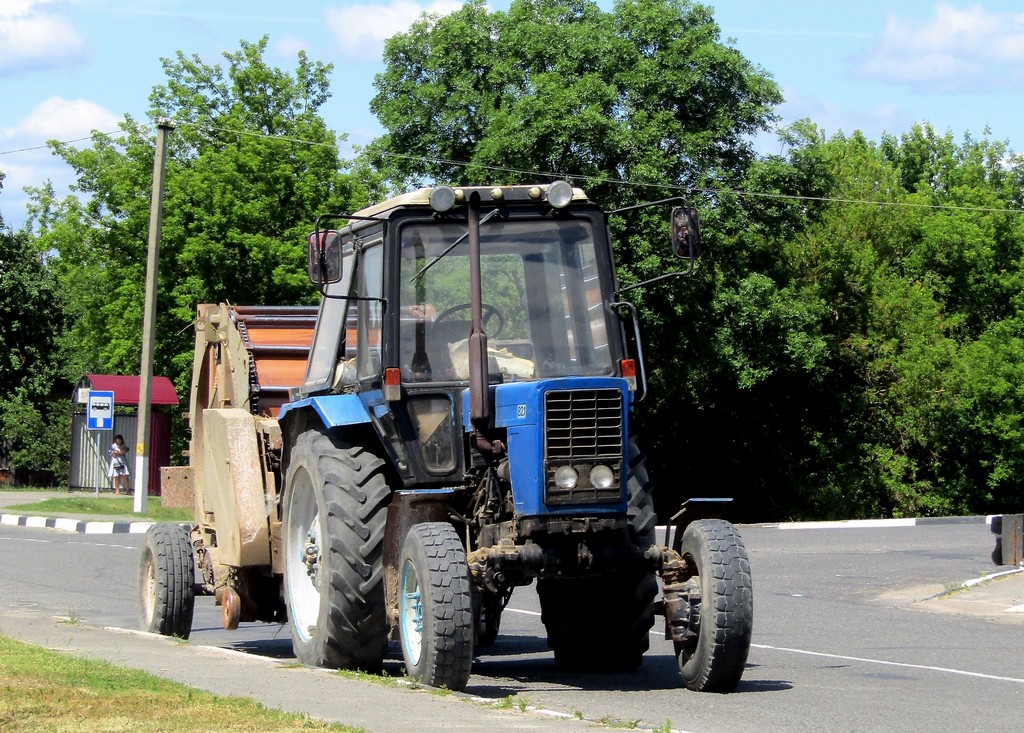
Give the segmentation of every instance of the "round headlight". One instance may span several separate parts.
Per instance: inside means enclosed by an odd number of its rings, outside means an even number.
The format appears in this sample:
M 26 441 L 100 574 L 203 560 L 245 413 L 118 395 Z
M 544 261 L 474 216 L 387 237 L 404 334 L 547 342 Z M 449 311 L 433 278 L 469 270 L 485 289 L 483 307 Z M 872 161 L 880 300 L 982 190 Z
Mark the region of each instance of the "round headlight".
M 451 187 L 445 186 L 440 186 L 433 189 L 429 196 L 429 201 L 432 208 L 436 211 L 440 213 L 446 212 L 452 208 L 456 199 L 455 191 Z
M 554 478 L 557 486 L 563 489 L 571 489 L 576 487 L 579 477 L 577 471 L 570 466 L 560 466 L 555 472 Z
M 573 190 L 571 185 L 565 181 L 557 181 L 549 185 L 547 192 L 547 199 L 549 204 L 556 208 L 562 208 L 566 206 L 571 202 L 573 195 Z
M 590 476 L 591 485 L 598 489 L 605 489 L 611 486 L 614 482 L 614 473 L 610 467 L 603 465 L 596 465 L 591 469 Z

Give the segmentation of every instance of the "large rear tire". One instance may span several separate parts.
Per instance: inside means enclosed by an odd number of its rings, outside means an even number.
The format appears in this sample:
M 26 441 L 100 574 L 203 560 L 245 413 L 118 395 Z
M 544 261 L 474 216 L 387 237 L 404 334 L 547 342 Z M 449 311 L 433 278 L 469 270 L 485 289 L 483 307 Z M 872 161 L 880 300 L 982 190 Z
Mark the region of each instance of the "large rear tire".
M 408 677 L 430 686 L 462 691 L 468 682 L 473 655 L 474 626 L 470 577 L 464 549 L 452 525 L 440 522 L 426 522 L 414 525 L 410 530 L 403 546 L 399 571 L 399 634 Z
M 194 610 L 194 578 L 195 568 L 194 551 L 187 531 L 181 525 L 170 523 L 160 523 L 152 526 L 147 530 L 144 540 L 138 575 L 139 609 L 139 626 L 143 631 L 187 639 L 190 634 Z
M 300 435 L 293 450 L 286 478 L 283 531 L 285 596 L 295 655 L 300 662 L 313 666 L 381 671 L 386 647 L 386 619 L 382 564 L 384 530 L 390 491 L 383 476 L 384 464 L 378 455 L 362 446 L 337 443 L 317 430 Z
M 690 607 L 690 628 L 697 634 L 687 642 L 676 644 L 677 658 L 681 675 L 687 688 L 697 691 L 726 692 L 734 690 L 742 677 L 751 642 L 753 614 L 753 592 L 748 556 L 741 538 L 731 523 L 723 520 L 700 520 L 687 525 L 682 538 L 682 556 L 697 573 L 687 584 L 695 592 Z

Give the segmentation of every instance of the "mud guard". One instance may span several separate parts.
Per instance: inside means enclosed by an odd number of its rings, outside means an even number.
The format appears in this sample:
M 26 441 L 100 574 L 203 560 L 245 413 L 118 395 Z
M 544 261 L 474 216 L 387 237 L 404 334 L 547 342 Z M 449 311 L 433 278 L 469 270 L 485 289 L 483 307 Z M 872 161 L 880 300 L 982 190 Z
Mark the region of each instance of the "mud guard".
M 730 497 L 688 498 L 670 519 L 665 529 L 665 545 L 670 547 L 677 552 L 681 552 L 683 534 L 687 526 L 693 522 L 704 519 L 716 519 L 721 518 L 725 507 L 734 500 Z

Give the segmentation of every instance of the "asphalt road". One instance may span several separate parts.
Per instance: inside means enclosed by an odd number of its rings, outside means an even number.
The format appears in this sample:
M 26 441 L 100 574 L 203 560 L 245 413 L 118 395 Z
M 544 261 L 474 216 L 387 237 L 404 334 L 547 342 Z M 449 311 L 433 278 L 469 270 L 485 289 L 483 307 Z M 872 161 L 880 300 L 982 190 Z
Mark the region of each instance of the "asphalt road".
M 875 528 L 789 529 L 750 526 L 740 528 L 750 553 L 755 592 L 754 642 L 744 678 L 735 694 L 697 694 L 680 689 L 670 642 L 663 641 L 657 625 L 642 670 L 629 675 L 582 675 L 559 672 L 547 649 L 533 589 L 518 589 L 506 613 L 498 643 L 476 659 L 467 693 L 496 701 L 512 694 L 546 709 L 581 715 L 591 721 L 620 721 L 654 729 L 670 720 L 672 730 L 710 732 L 799 731 L 1020 731 L 1024 721 L 1024 614 L 969 606 L 970 599 L 924 600 L 962 582 L 997 570 L 989 560 L 993 539 L 984 523 Z M 141 538 L 135 535 L 81 535 L 21 527 L 0 527 L 0 631 L 5 615 L 67 615 L 86 625 L 135 627 L 135 578 Z M 274 625 L 246 624 L 235 633 L 220 630 L 220 614 L 209 597 L 198 600 L 191 644 L 216 646 L 279 658 L 292 657 L 287 630 Z M 1000 596 L 1012 597 L 1024 587 L 1024 578 L 1015 575 L 1000 586 Z M 395 675 L 401 674 L 399 652 L 393 647 L 387 667 Z M 601 603 L 597 597 L 580 603 Z

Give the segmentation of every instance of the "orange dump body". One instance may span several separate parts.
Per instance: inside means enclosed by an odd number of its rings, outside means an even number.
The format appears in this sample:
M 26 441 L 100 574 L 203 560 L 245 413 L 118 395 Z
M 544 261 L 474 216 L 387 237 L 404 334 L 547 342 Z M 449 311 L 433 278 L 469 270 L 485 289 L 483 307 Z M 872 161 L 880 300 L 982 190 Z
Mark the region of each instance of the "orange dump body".
M 280 408 L 288 399 L 288 389 L 303 384 L 318 311 L 317 306 L 232 306 L 230 312 L 250 356 L 250 386 L 257 385 L 251 392 L 258 401 L 257 414 L 267 414 L 276 418 Z

